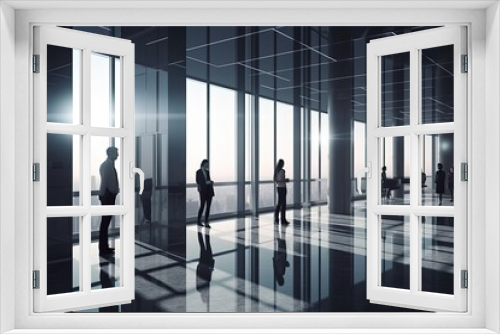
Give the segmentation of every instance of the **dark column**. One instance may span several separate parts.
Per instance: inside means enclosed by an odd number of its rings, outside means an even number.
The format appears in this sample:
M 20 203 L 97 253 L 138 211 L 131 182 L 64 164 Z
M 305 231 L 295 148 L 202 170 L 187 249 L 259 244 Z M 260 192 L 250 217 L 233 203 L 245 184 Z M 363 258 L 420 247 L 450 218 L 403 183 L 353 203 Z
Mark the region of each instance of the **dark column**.
M 302 143 L 301 118 L 301 90 L 302 74 L 301 69 L 302 53 L 298 51 L 300 47 L 299 43 L 294 43 L 294 49 L 293 62 L 294 66 L 293 79 L 294 90 L 293 95 L 293 110 L 294 114 L 293 119 L 293 154 L 294 158 L 293 193 L 294 196 L 293 201 L 295 208 L 300 208 L 302 205 L 302 193 L 301 188 L 302 164 L 301 147 Z M 295 40 L 300 40 L 301 34 L 301 27 L 295 27 L 293 32 Z
M 245 110 L 245 68 L 239 65 L 237 68 L 237 181 L 237 215 L 242 218 L 237 220 L 237 230 L 234 237 L 239 238 L 238 231 L 245 229 L 245 192 L 246 170 L 245 133 L 246 129 L 245 124 L 245 113 L 250 111 Z M 237 242 L 236 249 L 235 265 L 237 278 L 236 283 L 237 287 L 237 291 L 246 291 L 246 249 L 245 242 Z M 245 59 L 245 38 L 240 38 L 237 42 L 237 57 L 238 61 Z M 236 294 L 236 298 L 237 312 L 246 312 L 245 302 L 239 302 L 247 297 Z M 237 27 L 237 35 L 241 36 L 245 34 L 246 27 Z
M 237 213 L 238 217 L 244 217 L 245 213 L 245 169 L 246 165 L 245 138 L 245 78 L 245 68 L 242 66 L 238 66 L 237 69 L 237 143 Z M 240 38 L 237 42 L 237 58 L 239 62 L 245 59 L 245 38 Z M 241 36 L 245 34 L 245 27 L 237 27 L 237 35 Z
M 186 248 L 186 238 L 185 234 L 186 222 L 186 102 L 186 70 L 185 66 L 186 50 L 186 27 L 169 27 L 168 68 L 168 82 L 167 86 L 168 106 L 167 116 L 168 120 L 167 143 L 167 163 L 168 211 L 167 215 L 168 233 L 168 241 L 167 250 L 171 251 L 180 256 L 185 256 Z
M 330 159 L 329 192 L 330 197 L 329 208 L 330 213 L 341 214 L 351 214 L 352 184 L 353 139 L 352 94 L 352 90 L 353 84 L 352 79 L 353 71 L 352 62 L 343 62 L 331 63 L 330 68 L 330 79 L 337 79 L 330 81 L 329 87 L 329 96 L 328 107 L 330 134 L 329 147 Z M 333 44 L 334 40 L 350 40 L 349 28 L 340 27 L 336 28 L 329 28 L 329 37 L 330 41 L 329 50 L 329 55 L 337 59 L 349 59 L 353 57 L 353 53 L 351 42 Z
M 355 55 L 351 32 L 353 28 L 341 27 L 330 27 L 329 32 L 329 47 L 328 54 L 339 61 L 330 64 L 329 70 L 328 105 L 328 116 L 330 132 L 329 145 L 330 162 L 329 181 L 329 213 L 352 215 L 353 149 L 353 88 L 354 83 L 353 79 L 354 71 L 352 58 L 360 55 Z M 330 226 L 331 232 L 328 241 L 332 244 L 342 243 L 346 246 L 343 250 L 328 249 L 329 266 L 328 270 L 330 274 L 328 280 L 330 295 L 330 304 L 327 308 L 332 311 L 344 311 L 352 309 L 353 278 L 354 266 L 354 252 L 352 246 L 352 239 L 345 245 L 345 233 L 352 234 L 352 228 L 347 227 L 340 229 L 335 226 Z M 331 301 L 342 300 L 341 303 Z M 335 232 L 338 231 L 342 231 L 341 235 Z
M 251 169 L 251 210 L 253 216 L 257 216 L 259 201 L 259 121 L 259 88 L 260 82 L 258 72 L 251 76 L 251 92 L 252 96 L 251 109 L 251 133 L 252 131 L 251 140 L 252 141 L 251 148 L 251 158 L 252 162 Z M 259 34 L 255 34 L 260 28 L 251 27 L 252 36 L 250 38 L 251 48 L 250 53 L 253 60 L 251 64 L 253 68 L 259 68 L 259 62 L 258 58 L 259 52 Z
M 301 96 L 304 113 L 302 126 L 304 130 L 303 143 L 303 162 L 304 160 L 303 169 L 303 178 L 305 181 L 302 188 L 303 194 L 303 198 L 302 205 L 309 207 L 311 203 L 311 181 L 311 127 L 310 94 L 310 90 L 307 84 L 310 80 L 310 73 L 309 66 L 311 57 L 309 52 L 302 52 L 302 73 L 300 89 L 300 96 Z M 305 44 L 309 44 L 310 40 L 309 36 L 310 30 L 307 28 L 301 28 L 302 38 Z

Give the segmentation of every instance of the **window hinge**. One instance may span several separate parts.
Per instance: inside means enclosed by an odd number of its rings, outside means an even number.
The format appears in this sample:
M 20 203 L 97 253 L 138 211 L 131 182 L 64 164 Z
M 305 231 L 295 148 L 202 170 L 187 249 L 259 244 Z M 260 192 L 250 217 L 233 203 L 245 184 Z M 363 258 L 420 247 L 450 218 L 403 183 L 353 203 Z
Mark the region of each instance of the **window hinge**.
M 36 54 L 34 54 L 33 57 L 33 73 L 40 73 L 40 55 Z
M 468 164 L 466 163 L 461 163 L 461 181 L 468 181 Z
M 468 55 L 463 54 L 462 56 L 461 54 L 461 73 L 468 73 Z
M 468 287 L 468 271 L 466 270 L 462 270 L 461 273 L 461 288 L 463 289 L 467 289 Z
M 33 273 L 33 278 L 32 276 L 33 282 L 33 289 L 40 289 L 40 271 L 38 270 L 34 270 Z
M 40 181 L 40 164 L 38 163 L 34 163 L 33 166 L 33 171 L 32 169 L 33 175 L 33 181 L 38 182 Z

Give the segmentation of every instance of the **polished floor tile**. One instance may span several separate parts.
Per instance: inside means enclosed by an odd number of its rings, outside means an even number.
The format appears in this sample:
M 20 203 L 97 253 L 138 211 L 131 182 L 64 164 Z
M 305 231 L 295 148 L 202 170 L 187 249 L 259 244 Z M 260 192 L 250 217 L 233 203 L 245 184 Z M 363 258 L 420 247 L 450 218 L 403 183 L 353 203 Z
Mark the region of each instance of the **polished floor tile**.
M 372 304 L 366 298 L 366 224 L 362 202 L 353 216 L 331 215 L 324 206 L 288 211 L 289 226 L 275 224 L 272 214 L 263 214 L 256 218 L 225 219 L 211 222 L 211 229 L 188 224 L 180 241 L 170 239 L 168 226 L 157 223 L 140 225 L 136 235 L 136 295 L 133 303 L 86 311 L 101 312 L 356 312 L 394 312 L 411 310 Z M 452 258 L 448 255 L 453 251 L 452 228 L 448 222 L 442 223 L 429 219 L 423 244 L 425 248 L 424 273 L 426 291 L 452 293 Z M 384 246 L 382 284 L 405 289 L 408 282 L 409 266 L 407 255 L 409 248 L 404 219 L 390 217 L 383 220 L 385 238 L 382 242 Z M 114 259 L 99 257 L 93 250 L 93 289 L 108 288 L 119 284 L 117 263 Z M 170 252 L 168 244 L 173 242 L 175 246 Z M 119 239 L 114 243 L 119 248 Z

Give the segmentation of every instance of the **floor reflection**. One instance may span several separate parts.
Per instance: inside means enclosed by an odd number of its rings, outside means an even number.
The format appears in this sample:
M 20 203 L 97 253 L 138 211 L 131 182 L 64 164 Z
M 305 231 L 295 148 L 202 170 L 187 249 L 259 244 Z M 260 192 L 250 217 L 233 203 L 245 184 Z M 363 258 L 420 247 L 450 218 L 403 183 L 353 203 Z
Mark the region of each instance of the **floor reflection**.
M 112 312 L 387 312 L 410 311 L 404 309 L 371 304 L 366 298 L 366 226 L 363 212 L 353 216 L 331 215 L 324 206 L 300 210 L 290 211 L 288 216 L 292 224 L 286 227 L 274 224 L 272 214 L 264 214 L 255 219 L 249 217 L 212 221 L 212 230 L 189 224 L 184 231 L 184 250 L 179 253 L 180 243 L 171 252 L 162 247 L 170 239 L 168 226 L 147 223 L 138 225 L 135 248 L 136 296 L 132 303 L 115 307 L 89 311 Z M 424 277 L 428 277 L 432 286 L 448 285 L 451 266 L 443 265 L 443 252 L 452 252 L 453 242 L 443 243 L 442 238 L 449 238 L 450 223 L 426 224 L 425 251 L 430 254 L 425 260 L 426 265 Z M 404 221 L 388 220 L 386 246 L 383 261 L 387 269 L 387 282 L 399 282 L 407 279 L 408 262 L 404 255 L 408 252 L 407 240 L 404 236 Z M 100 288 L 116 286 L 117 278 L 112 275 L 119 273 L 112 258 L 101 258 L 99 262 L 100 273 L 98 277 Z

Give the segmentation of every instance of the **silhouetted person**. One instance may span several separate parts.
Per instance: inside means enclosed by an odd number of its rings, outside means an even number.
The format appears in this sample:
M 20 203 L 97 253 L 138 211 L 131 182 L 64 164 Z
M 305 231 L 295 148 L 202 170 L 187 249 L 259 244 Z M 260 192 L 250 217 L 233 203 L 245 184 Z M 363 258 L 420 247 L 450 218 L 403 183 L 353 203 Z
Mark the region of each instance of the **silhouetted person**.
M 390 190 L 388 186 L 387 178 L 386 173 L 387 167 L 385 166 L 382 167 L 381 180 L 382 185 L 381 187 L 383 192 L 383 196 L 387 198 L 388 200 L 390 197 Z
M 284 286 L 284 277 L 286 269 L 291 264 L 287 260 L 286 242 L 284 230 L 282 230 L 280 237 L 277 238 L 277 245 L 276 243 L 273 259 L 273 263 L 274 275 L 275 279 L 279 286 Z
M 285 177 L 285 171 L 283 168 L 285 163 L 283 159 L 279 159 L 274 171 L 274 182 L 275 182 L 278 195 L 278 202 L 275 211 L 274 219 L 277 224 L 279 223 L 279 215 L 281 212 L 281 224 L 287 225 L 290 223 L 286 219 L 286 197 L 287 191 L 286 186 L 286 182 L 289 182 L 289 179 Z
M 439 205 L 442 205 L 442 198 L 443 194 L 445 191 L 445 182 L 446 174 L 443 170 L 443 165 L 442 163 L 438 163 L 437 167 L 438 169 L 436 173 L 436 181 L 435 179 L 436 187 L 436 193 L 438 194 L 439 200 Z
M 197 276 L 196 283 L 196 288 L 201 294 L 203 302 L 208 302 L 209 296 L 209 287 L 215 262 L 210 242 L 210 236 L 208 232 L 203 235 L 202 231 L 198 231 L 198 240 L 200 248 L 200 253 L 199 260 L 196 271 Z
M 99 170 L 101 178 L 101 181 L 99 199 L 102 205 L 115 205 L 116 196 L 119 192 L 119 186 L 117 174 L 114 163 L 118 157 L 118 149 L 115 147 L 109 147 L 106 152 L 108 157 L 101 165 Z M 102 216 L 102 218 L 99 233 L 99 253 L 109 253 L 114 251 L 114 249 L 108 246 L 108 230 L 112 217 L 113 216 Z
M 207 159 L 203 159 L 199 168 L 196 173 L 196 181 L 199 194 L 200 198 L 200 206 L 198 212 L 197 225 L 202 226 L 204 225 L 201 222 L 201 217 L 206 205 L 205 218 L 205 225 L 208 229 L 211 227 L 208 222 L 209 220 L 210 208 L 212 200 L 214 193 L 213 182 L 210 177 L 209 168 L 209 162 Z
M 448 188 L 450 192 L 451 196 L 451 197 L 450 201 L 453 202 L 454 200 L 454 171 L 453 167 L 451 167 L 449 168 L 448 181 Z

